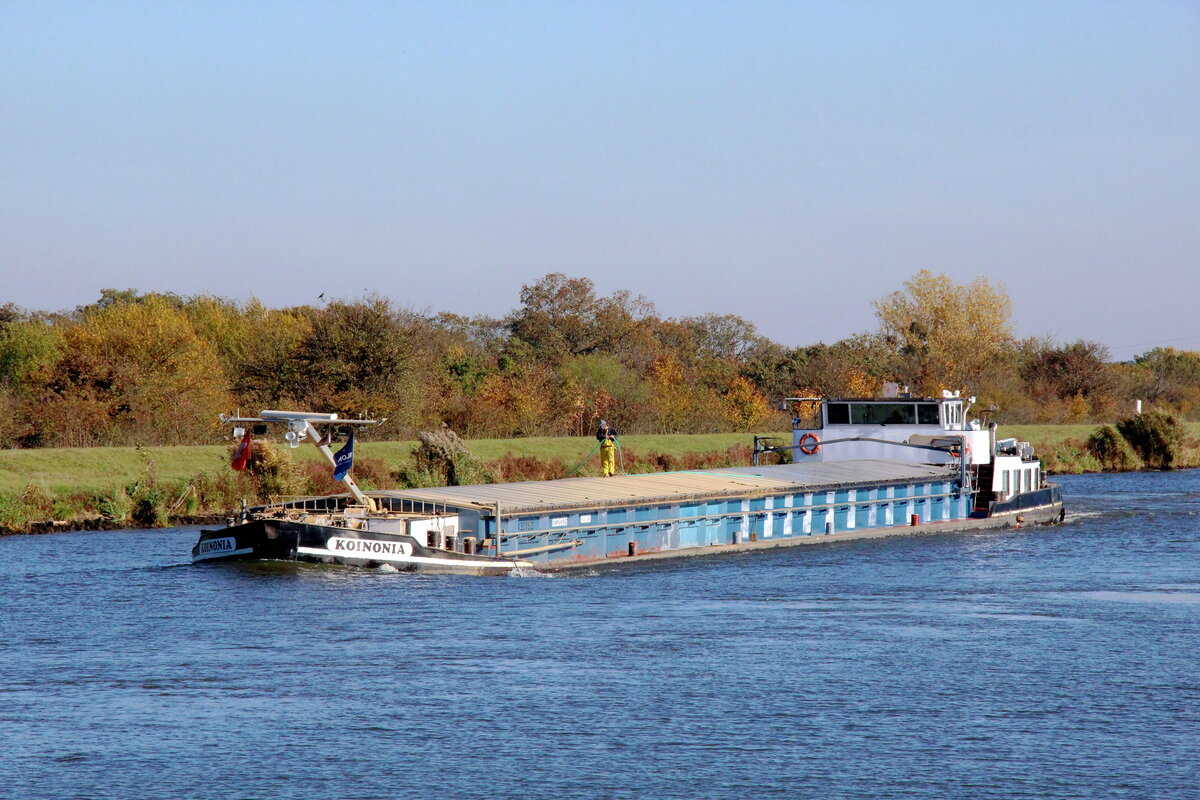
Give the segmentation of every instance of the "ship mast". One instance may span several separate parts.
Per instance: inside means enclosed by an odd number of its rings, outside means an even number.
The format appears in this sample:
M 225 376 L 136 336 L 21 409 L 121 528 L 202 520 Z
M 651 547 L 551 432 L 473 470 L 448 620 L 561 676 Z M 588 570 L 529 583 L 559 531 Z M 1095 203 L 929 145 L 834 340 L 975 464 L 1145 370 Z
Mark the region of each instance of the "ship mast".
M 253 424 L 286 423 L 288 429 L 285 438 L 289 445 L 294 447 L 307 438 L 321 452 L 332 467 L 336 468 L 336 458 L 329 446 L 329 437 L 322 434 L 316 426 L 376 426 L 387 420 L 351 419 L 340 419 L 336 413 L 324 413 L 270 410 L 263 410 L 258 417 L 228 417 L 223 414 L 219 416 L 222 423 Z M 361 491 L 349 473 L 340 478 L 356 501 L 370 512 L 378 512 L 377 503 Z

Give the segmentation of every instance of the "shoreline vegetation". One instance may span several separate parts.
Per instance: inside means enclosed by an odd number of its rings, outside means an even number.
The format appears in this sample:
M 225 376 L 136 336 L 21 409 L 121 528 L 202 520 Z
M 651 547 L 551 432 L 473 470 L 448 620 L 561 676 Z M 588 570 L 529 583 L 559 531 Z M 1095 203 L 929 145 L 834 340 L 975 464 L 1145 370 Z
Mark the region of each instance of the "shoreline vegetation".
M 753 431 L 786 431 L 797 409 L 780 406 L 781 398 L 875 397 L 885 382 L 896 382 L 919 398 L 959 390 L 1000 425 L 1001 434 L 1035 444 L 1046 471 L 1064 473 L 1200 466 L 1200 393 L 1200 353 L 1158 346 L 1126 362 L 1113 362 L 1101 343 L 1015 337 L 1005 288 L 980 277 L 964 284 L 924 270 L 872 304 L 879 327 L 829 344 L 783 345 L 759 333 L 753 321 L 733 314 L 664 318 L 649 299 L 624 290 L 599 293 L 591 280 L 553 272 L 521 288 L 518 305 L 502 317 L 402 309 L 380 295 L 280 308 L 210 296 L 104 289 L 97 302 L 71 310 L 31 311 L 0 303 L 0 532 L 122 526 L 151 527 L 223 518 L 241 504 L 341 492 L 317 452 L 259 441 L 248 469 L 234 473 L 218 414 L 240 409 L 310 409 L 387 421 L 386 426 L 360 430 L 354 476 L 367 489 L 562 478 L 596 471 L 595 461 L 575 469 L 596 443 L 588 434 L 604 418 L 623 433 L 623 472 L 635 473 L 749 464 Z
M 309 445 L 292 450 L 268 440 L 256 440 L 249 469 L 240 473 L 229 469 L 231 445 L 52 448 L 0 451 L 0 534 L 24 534 L 56 531 L 162 527 L 167 525 L 220 523 L 242 503 L 259 504 L 286 497 L 341 493 L 342 485 L 332 480 L 331 469 Z M 448 429 L 422 434 L 418 441 L 361 442 L 356 450 L 355 479 L 368 490 L 469 483 L 544 480 L 600 473 L 591 437 L 539 437 L 464 441 Z M 1200 467 L 1200 423 L 1180 423 L 1153 412 L 1110 425 L 1005 425 L 1000 435 L 1031 442 L 1049 475 Z M 624 472 L 633 473 L 712 468 L 750 464 L 753 434 L 628 435 L 621 438 Z M 790 433 L 771 433 L 780 443 L 790 442 Z

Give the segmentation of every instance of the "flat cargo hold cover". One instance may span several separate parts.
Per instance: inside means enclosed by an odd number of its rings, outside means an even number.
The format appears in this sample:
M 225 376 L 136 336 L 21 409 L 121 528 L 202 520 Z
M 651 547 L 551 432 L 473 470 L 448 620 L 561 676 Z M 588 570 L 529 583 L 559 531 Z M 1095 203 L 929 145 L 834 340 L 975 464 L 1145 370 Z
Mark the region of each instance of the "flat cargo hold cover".
M 536 481 L 370 492 L 375 497 L 401 499 L 419 503 L 493 509 L 498 502 L 503 513 L 522 513 L 569 509 L 632 506 L 722 497 L 807 492 L 862 486 L 918 483 L 958 479 L 959 471 L 950 467 L 912 464 L 882 460 L 855 460 L 851 461 L 710 469 L 623 476 L 570 478 L 551 481 Z

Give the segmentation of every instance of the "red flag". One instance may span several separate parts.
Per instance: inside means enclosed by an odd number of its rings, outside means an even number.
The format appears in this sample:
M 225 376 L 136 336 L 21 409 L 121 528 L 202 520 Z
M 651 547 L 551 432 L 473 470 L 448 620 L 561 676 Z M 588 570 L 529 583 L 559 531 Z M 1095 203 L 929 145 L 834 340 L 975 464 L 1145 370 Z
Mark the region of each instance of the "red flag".
M 252 449 L 251 438 L 251 431 L 247 428 L 240 443 L 235 451 L 231 464 L 233 469 L 239 471 L 244 470 L 250 457 Z

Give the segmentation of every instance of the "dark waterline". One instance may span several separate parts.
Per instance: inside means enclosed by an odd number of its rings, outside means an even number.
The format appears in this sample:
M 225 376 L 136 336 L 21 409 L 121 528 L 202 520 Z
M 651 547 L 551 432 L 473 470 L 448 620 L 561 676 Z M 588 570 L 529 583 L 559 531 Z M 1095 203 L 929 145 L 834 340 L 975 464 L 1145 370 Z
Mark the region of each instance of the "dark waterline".
M 696 798 L 1194 798 L 1200 795 L 1200 471 L 1066 477 L 1068 525 L 1006 532 L 886 539 L 639 566 L 582 576 L 478 578 L 285 565 L 196 568 L 186 563 L 197 529 L 79 533 L 0 539 L 0 797 L 13 798 Z

